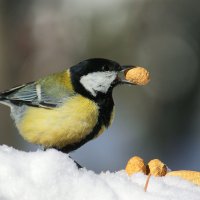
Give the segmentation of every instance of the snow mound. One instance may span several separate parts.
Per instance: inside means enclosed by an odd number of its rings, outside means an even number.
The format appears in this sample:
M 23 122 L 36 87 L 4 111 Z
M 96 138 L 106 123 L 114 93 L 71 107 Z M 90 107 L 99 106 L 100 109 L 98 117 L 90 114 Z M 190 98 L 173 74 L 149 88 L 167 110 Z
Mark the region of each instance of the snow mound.
M 147 176 L 139 173 L 130 177 L 126 174 L 124 170 L 115 173 L 103 172 L 100 174 L 95 174 L 94 172 L 83 169 L 78 169 L 72 160 L 68 155 L 52 149 L 44 152 L 40 150 L 36 152 L 22 152 L 4 145 L 0 147 L 0 200 L 83 200 L 147 200 L 186 200 L 190 199 L 195 200 L 200 200 L 200 187 L 194 185 L 177 177 L 158 177 L 160 178 L 151 177 L 149 184 L 148 191 L 144 193 L 144 186 Z

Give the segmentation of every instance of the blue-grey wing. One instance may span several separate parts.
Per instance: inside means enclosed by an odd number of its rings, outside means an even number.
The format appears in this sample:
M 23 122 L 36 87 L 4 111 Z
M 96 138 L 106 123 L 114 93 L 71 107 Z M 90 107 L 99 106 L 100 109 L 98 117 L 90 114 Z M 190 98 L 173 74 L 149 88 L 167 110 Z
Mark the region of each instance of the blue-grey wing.
M 72 93 L 67 91 L 66 88 L 64 88 L 60 86 L 55 84 L 48 88 L 43 88 L 45 87 L 41 84 L 36 82 L 33 82 L 13 88 L 0 94 L 0 96 L 1 100 L 5 101 L 8 103 L 23 105 L 24 104 L 32 106 L 42 107 L 49 108 L 56 107 L 63 103 L 64 100 L 70 96 L 73 95 Z

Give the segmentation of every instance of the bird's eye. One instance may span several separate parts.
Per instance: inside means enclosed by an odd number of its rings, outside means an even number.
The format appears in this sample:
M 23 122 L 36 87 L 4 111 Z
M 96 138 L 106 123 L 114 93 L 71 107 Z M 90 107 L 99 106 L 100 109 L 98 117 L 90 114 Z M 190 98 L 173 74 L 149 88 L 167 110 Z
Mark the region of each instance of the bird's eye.
M 105 65 L 107 66 L 103 66 L 102 69 L 104 71 L 109 71 L 109 66 Z

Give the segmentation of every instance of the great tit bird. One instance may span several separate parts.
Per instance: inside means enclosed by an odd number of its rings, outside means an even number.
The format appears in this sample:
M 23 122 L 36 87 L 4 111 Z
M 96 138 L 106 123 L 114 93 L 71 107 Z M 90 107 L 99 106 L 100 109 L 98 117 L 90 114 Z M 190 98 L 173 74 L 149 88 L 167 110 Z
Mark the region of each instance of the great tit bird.
M 112 94 L 113 88 L 121 83 L 132 84 L 131 82 L 124 80 L 119 77 L 119 73 L 127 69 L 133 68 L 133 66 L 121 65 L 114 61 L 100 58 L 93 58 L 81 62 L 64 71 L 47 76 L 36 81 L 25 84 L 0 93 L 0 103 L 7 105 L 11 108 L 11 115 L 22 137 L 26 140 L 31 143 L 42 145 L 45 148 L 55 148 L 66 153 L 75 150 L 83 145 L 87 142 L 99 136 L 104 130 L 110 126 L 114 115 L 114 104 Z

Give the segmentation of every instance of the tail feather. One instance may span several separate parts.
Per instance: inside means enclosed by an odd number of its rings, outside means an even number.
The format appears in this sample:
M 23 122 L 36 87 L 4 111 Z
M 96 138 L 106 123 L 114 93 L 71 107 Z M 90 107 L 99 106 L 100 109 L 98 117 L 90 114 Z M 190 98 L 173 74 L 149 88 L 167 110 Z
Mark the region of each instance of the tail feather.
M 20 102 L 10 99 L 10 95 L 11 95 L 16 92 L 20 89 L 24 87 L 25 86 L 27 85 L 25 84 L 23 85 L 21 85 L 10 89 L 2 92 L 0 94 L 0 104 L 3 104 L 7 106 L 12 107 L 14 103 L 15 104 L 19 104 Z
M 0 104 L 1 104 L 11 107 L 11 103 L 10 103 L 8 99 L 7 101 L 5 94 L 4 96 L 4 92 L 2 93 L 0 93 Z
M 0 93 L 0 101 L 9 100 L 9 98 L 7 98 L 9 95 L 15 92 L 25 86 L 26 85 L 21 85 L 16 87 L 15 87 L 8 90 L 6 90 Z
M 12 107 L 12 103 L 8 100 L 7 101 L 5 97 L 1 92 L 0 95 L 0 104 L 7 105 L 5 106 Z
M 1 102 L 4 98 L 1 92 L 0 94 L 0 100 Z

